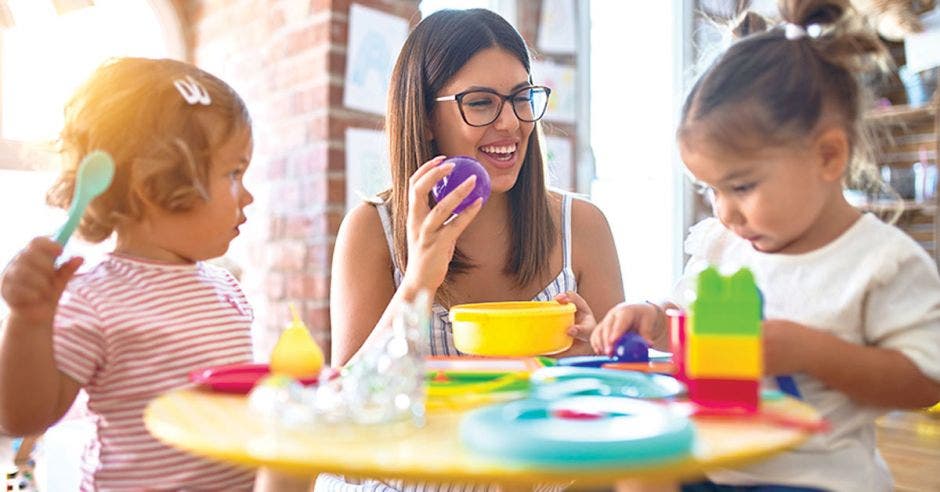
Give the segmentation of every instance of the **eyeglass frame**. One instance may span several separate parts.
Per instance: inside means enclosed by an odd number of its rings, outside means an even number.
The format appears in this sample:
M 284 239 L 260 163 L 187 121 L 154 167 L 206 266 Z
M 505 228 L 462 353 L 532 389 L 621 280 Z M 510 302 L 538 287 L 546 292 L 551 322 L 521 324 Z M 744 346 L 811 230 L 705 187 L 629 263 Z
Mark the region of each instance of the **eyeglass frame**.
M 440 102 L 453 101 L 457 102 L 458 109 L 464 122 L 468 125 L 474 127 L 484 127 L 490 125 L 498 119 L 506 102 L 510 102 L 510 105 L 514 114 L 518 120 L 529 123 L 533 123 L 538 121 L 543 118 L 548 106 L 548 99 L 551 93 L 551 88 L 539 85 L 530 85 L 519 89 L 508 95 L 501 94 L 493 89 L 485 88 L 477 88 L 471 89 L 447 96 L 441 96 L 434 99 L 435 102 Z M 501 102 L 497 111 L 492 120 L 484 124 L 472 124 L 468 121 L 463 108 L 462 100 L 465 95 L 476 92 L 484 92 L 489 93 L 501 98 Z M 545 107 L 537 118 L 532 120 L 527 120 L 520 117 L 514 105 L 511 101 L 512 97 L 524 91 L 534 89 L 542 89 L 545 91 L 546 99 Z

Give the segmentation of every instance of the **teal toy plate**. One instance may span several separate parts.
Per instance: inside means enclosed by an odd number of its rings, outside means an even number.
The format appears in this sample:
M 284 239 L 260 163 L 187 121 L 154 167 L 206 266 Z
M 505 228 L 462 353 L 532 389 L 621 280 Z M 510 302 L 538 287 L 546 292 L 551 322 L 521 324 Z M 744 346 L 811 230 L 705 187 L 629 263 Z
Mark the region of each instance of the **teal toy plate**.
M 472 451 L 496 460 L 510 460 L 514 463 L 563 467 L 626 467 L 681 460 L 689 457 L 694 441 L 694 430 L 689 418 L 672 411 L 667 406 L 629 398 L 602 396 L 575 396 L 552 401 L 529 399 L 494 405 L 472 411 L 463 418 L 460 425 L 461 443 Z
M 629 371 L 619 371 L 596 368 L 555 366 L 539 369 L 530 376 L 532 394 L 535 398 L 550 400 L 565 397 L 582 395 L 611 396 L 651 399 L 670 398 L 684 393 L 685 389 L 684 385 L 673 377 L 660 374 Z

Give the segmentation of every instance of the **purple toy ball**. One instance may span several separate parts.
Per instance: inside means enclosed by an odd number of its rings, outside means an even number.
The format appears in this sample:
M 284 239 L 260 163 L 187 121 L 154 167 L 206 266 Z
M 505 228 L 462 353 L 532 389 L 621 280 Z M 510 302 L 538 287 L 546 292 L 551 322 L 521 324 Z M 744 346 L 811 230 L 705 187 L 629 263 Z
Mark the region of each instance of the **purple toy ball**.
M 432 191 L 435 202 L 439 202 L 472 175 L 476 175 L 477 179 L 474 188 L 468 196 L 458 204 L 452 213 L 458 214 L 471 204 L 478 198 L 482 197 L 484 205 L 490 194 L 490 179 L 488 173 L 478 161 L 470 157 L 464 156 L 453 156 L 442 161 L 441 165 L 450 162 L 455 163 L 452 172 L 437 182 Z
M 615 362 L 649 362 L 648 348 L 649 347 L 646 341 L 639 335 L 632 332 L 626 333 L 617 340 L 612 358 Z

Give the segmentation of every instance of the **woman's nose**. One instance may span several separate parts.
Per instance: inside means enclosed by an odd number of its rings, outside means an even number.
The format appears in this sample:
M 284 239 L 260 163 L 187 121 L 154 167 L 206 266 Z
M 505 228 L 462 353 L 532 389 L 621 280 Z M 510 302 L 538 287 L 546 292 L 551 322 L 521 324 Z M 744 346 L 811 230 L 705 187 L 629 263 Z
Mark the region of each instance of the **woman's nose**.
M 515 114 L 511 104 L 507 99 L 501 102 L 503 105 L 499 115 L 493 124 L 497 129 L 504 130 L 511 130 L 516 128 L 519 126 L 520 122 Z

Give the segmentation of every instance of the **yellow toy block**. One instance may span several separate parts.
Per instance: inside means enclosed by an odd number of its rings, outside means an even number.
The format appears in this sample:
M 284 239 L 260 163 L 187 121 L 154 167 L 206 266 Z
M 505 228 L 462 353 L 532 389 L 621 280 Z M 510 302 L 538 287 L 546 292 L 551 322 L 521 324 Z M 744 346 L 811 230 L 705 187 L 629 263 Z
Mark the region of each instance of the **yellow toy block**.
M 699 335 L 689 337 L 687 351 L 687 364 L 686 369 L 689 377 L 697 378 L 759 379 L 762 375 L 763 363 L 761 338 L 756 336 L 722 335 Z

